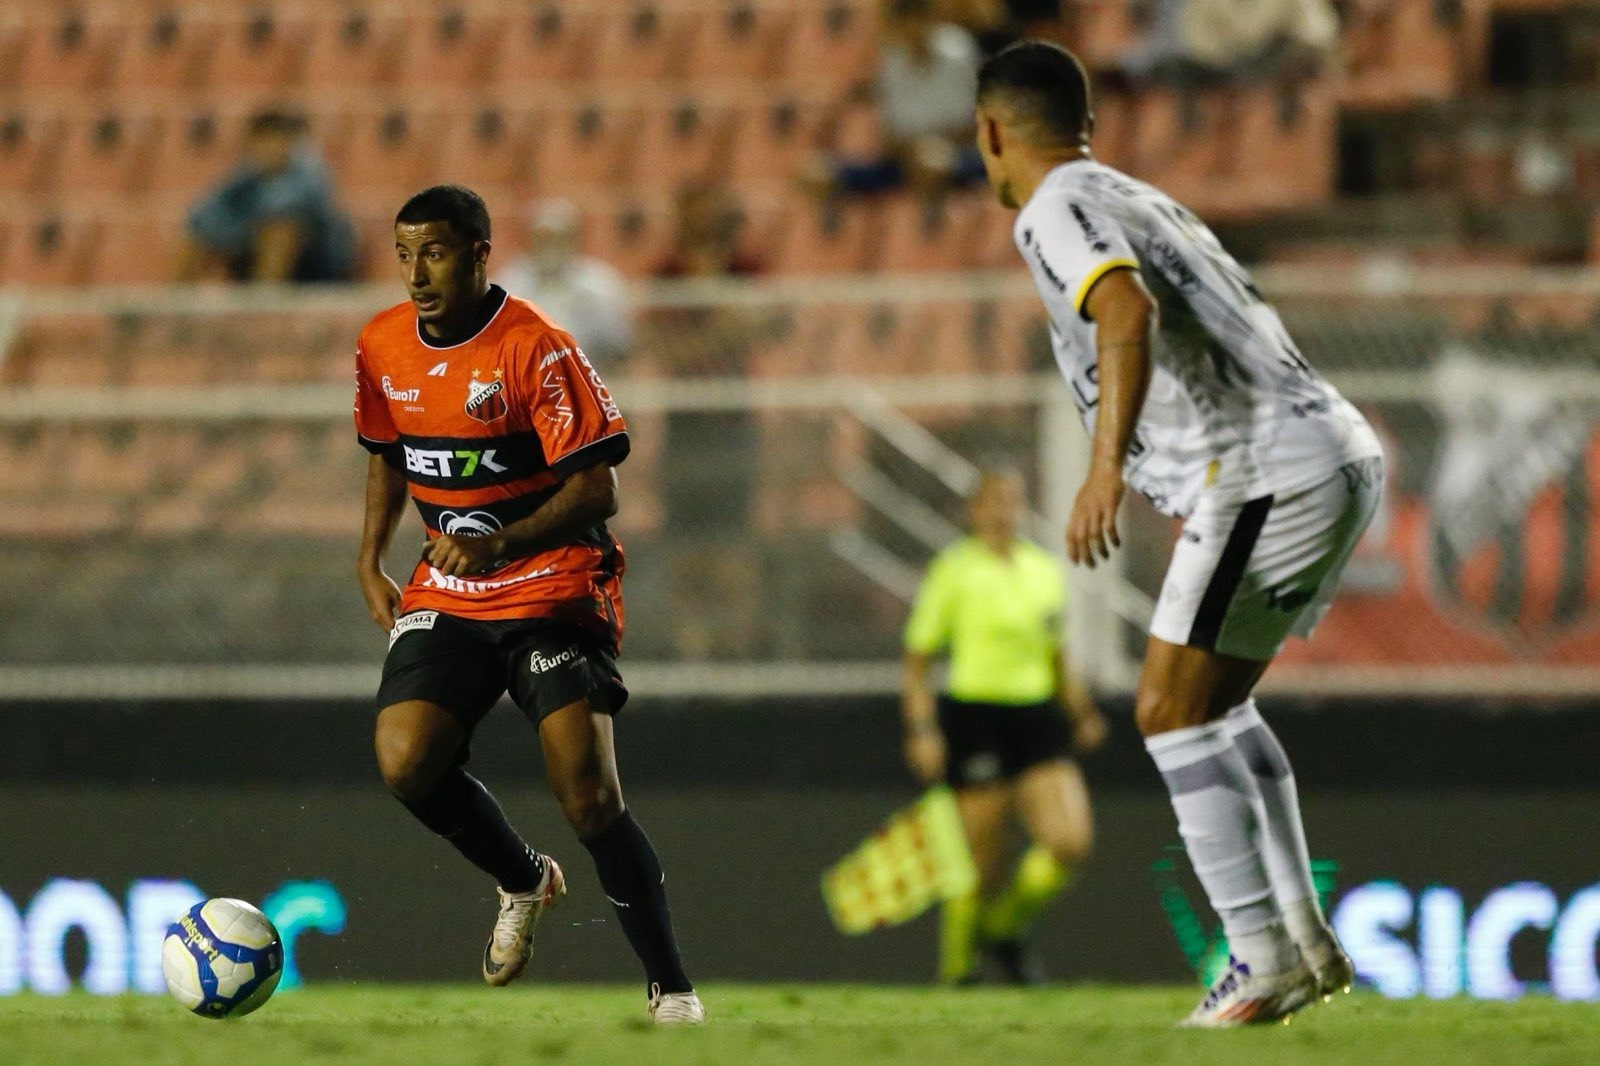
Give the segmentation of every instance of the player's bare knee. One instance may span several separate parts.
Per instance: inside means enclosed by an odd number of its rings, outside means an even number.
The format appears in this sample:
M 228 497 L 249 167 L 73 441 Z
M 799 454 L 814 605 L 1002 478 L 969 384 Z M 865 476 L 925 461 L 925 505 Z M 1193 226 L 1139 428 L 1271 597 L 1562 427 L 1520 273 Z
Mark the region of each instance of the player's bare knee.
M 557 797 L 565 818 L 579 839 L 588 839 L 602 832 L 621 816 L 623 809 L 620 794 L 594 782 L 558 789 Z
M 403 803 L 425 798 L 438 783 L 439 770 L 430 754 L 426 739 L 406 730 L 391 728 L 386 729 L 380 726 L 375 736 L 375 747 L 380 773 L 390 792 Z
M 1039 842 L 1059 864 L 1070 869 L 1085 865 L 1093 853 L 1092 831 L 1070 831 L 1055 835 L 1051 839 Z
M 1207 720 L 1206 707 L 1176 693 L 1158 690 L 1142 690 L 1138 695 L 1135 708 L 1136 724 L 1142 736 L 1148 737 L 1178 729 L 1201 725 Z

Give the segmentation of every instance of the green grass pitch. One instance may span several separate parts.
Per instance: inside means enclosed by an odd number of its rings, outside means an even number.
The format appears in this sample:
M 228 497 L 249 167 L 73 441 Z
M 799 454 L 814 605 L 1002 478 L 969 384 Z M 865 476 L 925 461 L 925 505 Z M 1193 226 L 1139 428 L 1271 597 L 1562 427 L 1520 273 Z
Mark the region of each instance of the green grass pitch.
M 626 1066 L 813 1064 L 1005 1064 L 1173 1064 L 1177 1066 L 1332 1063 L 1348 1066 L 1533 1066 L 1600 1062 L 1600 1007 L 1532 998 L 1515 1003 L 1389 1001 L 1361 992 L 1305 1012 L 1288 1025 L 1227 1032 L 1178 1032 L 1171 1025 L 1197 998 L 1194 989 L 1077 986 L 1031 991 L 987 990 L 956 991 L 861 986 L 709 985 L 702 989 L 711 1021 L 703 1030 L 653 1030 L 643 1022 L 643 996 L 638 988 L 527 984 L 503 991 L 463 986 L 326 985 L 280 995 L 251 1017 L 218 1023 L 190 1016 L 164 997 L 21 997 L 0 999 L 0 1060 L 8 1066 L 220 1066 L 224 1064 L 366 1064 L 396 1066 L 604 1063 Z

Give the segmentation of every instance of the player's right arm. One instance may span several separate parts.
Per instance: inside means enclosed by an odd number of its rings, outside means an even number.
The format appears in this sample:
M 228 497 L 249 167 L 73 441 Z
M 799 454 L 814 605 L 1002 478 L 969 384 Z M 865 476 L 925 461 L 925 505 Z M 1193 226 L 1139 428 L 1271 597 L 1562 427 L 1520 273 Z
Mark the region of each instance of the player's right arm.
M 1151 339 L 1156 321 L 1156 306 L 1135 269 L 1123 266 L 1110 270 L 1093 283 L 1084 300 L 1083 313 L 1095 323 L 1099 393 L 1089 473 L 1075 500 L 1066 536 L 1069 559 L 1093 567 L 1098 559 L 1109 559 L 1110 547 L 1121 546 L 1115 520 L 1124 491 L 1123 466 L 1151 378 Z
M 408 494 L 406 478 L 395 459 L 399 436 L 390 416 L 386 398 L 376 386 L 368 369 L 363 343 L 358 343 L 356 357 L 356 384 L 354 419 L 359 441 L 369 453 L 363 531 L 357 562 L 358 579 L 371 616 L 385 631 L 393 628 L 401 597 L 400 587 L 383 571 L 383 560 L 405 506 Z
M 918 780 L 929 785 L 937 783 L 945 774 L 947 753 L 937 716 L 937 700 L 932 677 L 932 659 L 949 641 L 955 604 L 949 569 L 936 557 L 918 591 L 906 630 L 901 703 L 905 737 L 905 756 L 909 767 Z
M 395 613 L 401 601 L 401 592 L 398 586 L 383 570 L 383 560 L 407 501 L 407 484 L 403 473 L 390 463 L 386 455 L 369 455 L 365 499 L 365 515 L 361 545 L 357 563 L 358 578 L 371 616 L 386 631 L 395 625 Z

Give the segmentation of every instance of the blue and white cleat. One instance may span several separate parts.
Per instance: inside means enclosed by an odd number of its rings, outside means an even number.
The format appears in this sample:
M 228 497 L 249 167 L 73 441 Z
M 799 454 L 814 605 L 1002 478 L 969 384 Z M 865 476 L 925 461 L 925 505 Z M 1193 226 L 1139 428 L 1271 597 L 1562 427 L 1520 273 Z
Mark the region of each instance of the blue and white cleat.
M 1254 976 L 1247 965 L 1230 956 L 1229 966 L 1190 1015 L 1178 1024 L 1185 1028 L 1227 1028 L 1286 1021 L 1298 1010 L 1312 1002 L 1318 993 L 1317 978 L 1303 962 L 1285 973 L 1268 976 Z

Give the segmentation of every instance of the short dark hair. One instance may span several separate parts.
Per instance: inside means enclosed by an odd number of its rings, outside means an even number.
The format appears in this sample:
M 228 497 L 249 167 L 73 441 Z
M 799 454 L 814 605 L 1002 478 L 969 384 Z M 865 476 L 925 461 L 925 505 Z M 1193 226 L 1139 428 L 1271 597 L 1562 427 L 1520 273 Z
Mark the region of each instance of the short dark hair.
M 1027 39 L 1003 50 L 982 64 L 978 76 L 977 100 L 981 104 L 996 99 L 1004 100 L 1018 123 L 1031 128 L 1032 137 L 1041 142 L 1077 145 L 1087 140 L 1092 123 L 1088 77 L 1079 59 L 1059 44 Z
M 484 201 L 477 193 L 461 185 L 446 184 L 429 187 L 413 195 L 401 208 L 395 218 L 396 225 L 403 223 L 418 224 L 428 222 L 443 222 L 448 224 L 454 233 L 471 242 L 491 239 L 491 225 L 488 210 Z

